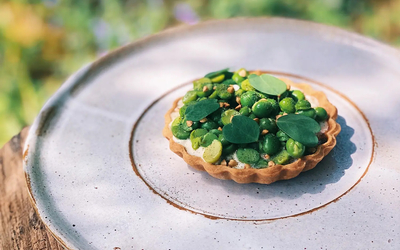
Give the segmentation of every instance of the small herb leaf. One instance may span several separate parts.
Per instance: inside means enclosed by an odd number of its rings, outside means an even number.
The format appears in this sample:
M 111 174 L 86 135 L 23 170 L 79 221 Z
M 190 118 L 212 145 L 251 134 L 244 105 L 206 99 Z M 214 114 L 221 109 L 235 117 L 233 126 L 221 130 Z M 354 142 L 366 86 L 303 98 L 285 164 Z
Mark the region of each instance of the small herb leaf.
M 253 76 L 248 78 L 250 83 L 254 88 L 263 93 L 276 96 L 281 94 L 285 92 L 287 87 L 285 82 L 273 76 L 265 74 L 263 74 L 259 76 Z
M 228 72 L 229 68 L 224 68 L 226 69 L 218 70 L 220 71 L 211 72 L 205 75 L 204 77 L 207 78 L 213 78 L 222 74 L 223 73 Z
M 246 116 L 239 115 L 237 116 L 233 116 L 231 123 L 223 127 L 223 135 L 227 141 L 237 144 L 249 143 L 257 141 L 259 136 L 259 127 L 257 123 L 252 119 Z
M 216 99 L 206 99 L 196 103 L 193 105 L 188 106 L 185 112 L 186 119 L 190 121 L 199 121 L 215 111 L 220 107 Z
M 279 118 L 277 121 L 277 126 L 290 137 L 306 146 L 311 147 L 315 147 L 318 143 L 318 139 L 315 134 L 321 130 L 320 125 L 313 119 L 303 115 L 292 114 L 288 114 Z

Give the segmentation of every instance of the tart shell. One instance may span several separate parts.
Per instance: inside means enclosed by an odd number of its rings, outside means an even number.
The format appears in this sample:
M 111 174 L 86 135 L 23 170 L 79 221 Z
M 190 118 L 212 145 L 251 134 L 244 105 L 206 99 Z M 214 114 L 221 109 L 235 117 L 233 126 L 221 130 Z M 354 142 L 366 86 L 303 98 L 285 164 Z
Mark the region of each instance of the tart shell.
M 311 96 L 317 99 L 320 107 L 323 107 L 327 112 L 329 116 L 328 122 L 328 130 L 323 133 L 326 138 L 326 142 L 318 146 L 315 153 L 308 155 L 302 157 L 289 164 L 283 165 L 277 165 L 262 169 L 237 169 L 222 165 L 216 165 L 205 162 L 201 157 L 189 155 L 184 146 L 174 141 L 172 132 L 169 125 L 172 122 L 171 115 L 177 107 L 178 103 L 181 98 L 176 99 L 172 106 L 165 115 L 165 126 L 163 130 L 163 134 L 169 141 L 169 146 L 172 151 L 182 158 L 189 165 L 195 169 L 208 172 L 212 176 L 219 179 L 228 180 L 232 180 L 238 183 L 251 183 L 270 184 L 279 180 L 287 180 L 296 177 L 302 172 L 307 171 L 312 169 L 333 149 L 336 144 L 336 137 L 339 133 L 341 129 L 340 125 L 336 122 L 337 116 L 337 108 L 330 103 L 324 93 L 320 91 L 315 91 L 309 84 L 296 84 L 288 79 L 280 78 L 288 85 L 294 88 L 299 89 L 307 96 Z

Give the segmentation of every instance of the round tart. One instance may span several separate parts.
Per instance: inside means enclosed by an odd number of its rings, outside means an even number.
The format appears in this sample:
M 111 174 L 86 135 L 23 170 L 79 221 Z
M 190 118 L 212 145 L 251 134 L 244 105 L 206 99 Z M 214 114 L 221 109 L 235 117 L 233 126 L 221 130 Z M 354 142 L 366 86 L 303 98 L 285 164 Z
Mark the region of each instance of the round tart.
M 188 91 L 185 96 L 177 99 L 165 115 L 165 126 L 162 133 L 169 141 L 170 149 L 182 158 L 188 164 L 195 169 L 205 171 L 215 178 L 227 180 L 233 180 L 238 183 L 254 183 L 269 184 L 279 180 L 286 180 L 296 177 L 302 172 L 314 168 L 333 148 L 336 144 L 336 137 L 340 131 L 340 125 L 335 121 L 337 117 L 337 109 L 328 100 L 323 92 L 315 91 L 309 84 L 297 84 L 287 79 L 277 78 L 259 71 L 249 72 L 244 69 L 233 72 L 224 69 L 219 71 L 209 73 L 204 77 L 193 82 L 193 90 Z

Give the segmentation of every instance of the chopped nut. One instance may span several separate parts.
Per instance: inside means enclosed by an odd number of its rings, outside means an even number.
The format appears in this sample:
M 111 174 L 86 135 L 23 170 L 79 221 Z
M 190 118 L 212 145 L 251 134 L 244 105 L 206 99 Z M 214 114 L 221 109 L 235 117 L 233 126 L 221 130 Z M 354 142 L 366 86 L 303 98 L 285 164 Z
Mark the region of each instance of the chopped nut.
M 217 128 L 219 129 L 217 130 L 222 131 L 222 128 L 220 127 Z
M 230 160 L 228 164 L 230 167 L 233 167 L 238 165 L 238 163 L 234 160 Z
M 269 161 L 268 163 L 268 167 L 272 167 L 276 165 L 273 161 Z
M 240 110 L 242 106 L 243 105 L 239 105 L 235 107 L 235 110 Z
M 229 107 L 230 105 L 230 104 L 225 102 L 223 105 L 225 106 L 223 107 Z
M 219 103 L 220 108 L 222 108 L 224 105 L 224 103 L 222 102 Z
M 222 165 L 226 166 L 227 164 L 226 160 L 225 159 L 221 161 L 221 165 Z
M 227 88 L 227 92 L 232 93 L 230 94 L 234 93 L 234 88 L 231 86 Z
M 205 92 L 207 92 L 209 90 L 207 86 L 204 86 L 202 91 Z
M 214 91 L 216 88 L 216 86 L 214 86 L 213 89 Z
M 187 120 L 186 123 L 188 127 L 191 127 L 193 125 L 193 121 Z
M 248 169 L 252 167 L 248 164 L 245 164 L 244 167 L 246 169 Z
M 201 123 L 205 123 L 207 120 L 207 118 L 204 118 L 200 120 Z
M 236 98 L 236 102 L 239 104 L 241 104 L 240 99 L 240 97 L 238 95 Z
M 265 159 L 269 159 L 270 157 L 270 155 L 266 154 L 264 156 Z
M 242 69 L 242 70 L 238 72 L 239 76 L 244 77 L 246 76 L 246 70 Z
M 279 114 L 279 115 L 276 116 L 276 120 L 277 119 L 281 117 L 283 116 Z
M 284 116 L 288 114 L 289 113 L 284 112 L 282 116 Z
M 265 135 L 269 133 L 270 132 L 266 129 L 264 129 L 263 131 L 262 129 L 261 135 Z
M 259 118 L 254 118 L 253 120 L 257 122 L 258 123 L 259 122 Z

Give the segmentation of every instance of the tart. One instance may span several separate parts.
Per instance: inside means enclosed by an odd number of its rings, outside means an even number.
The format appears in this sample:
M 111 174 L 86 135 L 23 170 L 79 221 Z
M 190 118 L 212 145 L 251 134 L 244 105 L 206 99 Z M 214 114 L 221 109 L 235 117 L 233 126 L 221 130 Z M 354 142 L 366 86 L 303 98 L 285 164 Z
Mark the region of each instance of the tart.
M 324 93 L 313 89 L 310 85 L 295 83 L 288 79 L 279 78 L 257 71 L 249 72 L 244 69 L 240 69 L 235 72 L 231 72 L 227 69 L 217 71 L 206 74 L 203 78 L 193 81 L 193 89 L 189 91 L 182 97 L 175 100 L 171 107 L 165 115 L 165 126 L 162 133 L 169 141 L 170 149 L 184 160 L 189 165 L 198 170 L 205 171 L 215 178 L 234 181 L 238 183 L 252 183 L 269 184 L 279 180 L 286 180 L 296 177 L 302 172 L 314 168 L 333 148 L 336 144 L 336 137 L 340 131 L 340 125 L 336 122 L 337 110 L 328 100 Z

